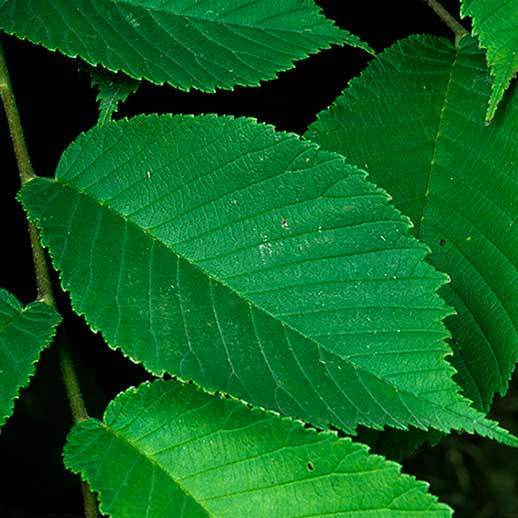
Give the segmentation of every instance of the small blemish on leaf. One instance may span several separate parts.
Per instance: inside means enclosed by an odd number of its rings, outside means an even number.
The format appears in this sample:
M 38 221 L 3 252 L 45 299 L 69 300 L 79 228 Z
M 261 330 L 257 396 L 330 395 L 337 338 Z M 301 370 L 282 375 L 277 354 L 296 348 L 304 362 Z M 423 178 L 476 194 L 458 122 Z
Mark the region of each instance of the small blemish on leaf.
M 441 247 L 445 245 L 446 243 L 447 242 L 443 239 L 442 238 L 439 242 L 439 246 L 441 246 Z
M 287 220 L 283 218 L 284 219 L 281 219 L 280 223 L 282 228 L 285 229 L 289 229 L 289 225 Z
M 312 462 L 308 462 L 307 465 L 307 469 L 308 471 L 313 472 L 315 468 L 314 467 L 314 466 Z
M 261 243 L 258 247 L 260 254 L 262 258 L 271 257 L 273 252 L 271 243 Z

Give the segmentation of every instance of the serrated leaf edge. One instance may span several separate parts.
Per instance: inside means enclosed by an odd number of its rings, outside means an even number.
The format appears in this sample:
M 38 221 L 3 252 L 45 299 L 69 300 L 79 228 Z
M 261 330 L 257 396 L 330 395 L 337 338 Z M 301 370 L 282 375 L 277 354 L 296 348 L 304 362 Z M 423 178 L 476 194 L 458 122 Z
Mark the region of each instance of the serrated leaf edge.
M 90 60 L 77 53 L 65 51 L 57 47 L 45 44 L 41 39 L 33 38 L 26 36 L 19 37 L 15 31 L 11 31 L 1 28 L 0 31 L 23 41 L 27 41 L 42 46 L 52 52 L 56 52 L 66 57 L 74 59 L 79 59 L 94 67 L 101 66 L 114 73 L 123 73 L 128 76 L 139 81 L 146 80 L 156 85 L 161 86 L 166 84 L 183 92 L 199 91 L 205 93 L 216 93 L 219 91 L 234 91 L 236 87 L 259 87 L 265 82 L 275 80 L 279 78 L 279 74 L 295 68 L 297 62 L 303 60 L 324 50 L 328 50 L 334 45 L 342 45 L 347 44 L 355 48 L 359 48 L 374 56 L 374 52 L 370 46 L 348 31 L 337 26 L 335 22 L 324 15 L 322 10 L 317 4 L 313 4 L 316 10 L 315 17 L 322 18 L 327 21 L 330 29 L 337 33 L 336 37 L 332 39 L 330 37 L 328 43 L 320 45 L 315 44 L 315 48 L 308 51 L 299 52 L 286 67 L 269 73 L 262 78 L 257 80 L 248 82 L 239 80 L 235 81 L 232 86 L 214 86 L 210 88 L 200 88 L 192 86 L 184 87 L 182 85 L 174 84 L 166 80 L 160 81 L 156 81 L 144 75 L 137 75 L 125 70 L 121 68 L 111 67 L 100 61 Z M 295 31 L 285 31 L 288 32 L 297 32 Z
M 419 489 L 421 493 L 427 495 L 435 505 L 440 506 L 452 516 L 453 512 L 449 506 L 439 501 L 437 496 L 429 492 L 430 485 L 427 481 L 419 480 L 415 476 L 402 472 L 402 465 L 379 454 L 370 454 L 371 448 L 367 445 L 353 440 L 349 437 L 341 437 L 335 429 L 322 430 L 293 417 L 282 415 L 275 411 L 255 405 L 251 405 L 244 401 L 219 391 L 208 394 L 212 397 L 221 400 L 230 399 L 243 406 L 246 411 L 252 414 L 264 414 L 277 417 L 282 422 L 294 424 L 303 428 L 305 433 L 333 437 L 340 443 L 346 442 L 354 445 L 371 458 L 378 459 L 386 463 L 387 467 L 394 469 L 397 475 L 412 480 L 415 484 L 415 489 Z M 108 404 L 103 414 L 103 419 L 90 418 L 90 421 L 96 422 L 117 436 L 122 435 L 113 430 L 104 420 L 118 400 L 136 395 L 143 390 L 148 390 L 155 384 L 166 384 L 177 381 L 173 380 L 167 381 L 161 378 L 153 381 L 146 381 L 137 386 L 131 386 L 121 392 L 112 400 Z M 70 468 L 66 462 L 67 451 L 70 446 L 69 438 L 73 430 L 70 430 L 62 454 L 63 463 L 68 470 L 77 475 L 92 488 L 99 498 L 99 508 L 102 514 L 110 515 L 104 508 L 103 494 L 95 489 L 90 480 L 82 471 Z M 175 481 L 170 474 L 166 473 L 168 477 L 181 488 L 183 492 L 197 502 L 192 495 Z M 193 382 L 187 382 L 197 391 L 204 394 L 208 392 Z M 121 438 L 140 453 L 140 449 L 135 446 L 132 442 L 123 437 Z M 152 459 L 146 459 L 152 462 L 157 462 Z M 163 467 L 159 466 L 162 471 Z
M 9 402 L 6 415 L 0 415 L 0 429 L 5 425 L 7 421 L 13 414 L 16 401 L 20 399 L 22 390 L 28 386 L 36 371 L 36 366 L 40 359 L 42 352 L 53 342 L 58 327 L 62 321 L 61 315 L 55 310 L 54 315 L 56 316 L 55 323 L 51 326 L 52 330 L 48 340 L 40 346 L 38 354 L 32 362 L 26 376 L 24 383 L 17 386 L 15 395 Z M 17 315 L 11 320 L 14 321 L 21 315 L 33 307 L 38 306 L 45 303 L 39 301 L 35 301 L 25 306 L 20 303 L 16 297 L 6 290 L 0 288 L 0 290 L 8 294 L 11 298 L 15 300 L 20 309 Z M 2 329 L 11 323 L 10 321 L 7 325 L 2 327 Z
M 508 445 L 518 447 L 518 439 L 505 429 L 500 428 L 496 422 L 488 420 L 477 410 L 473 407 L 473 403 L 461 393 L 461 388 L 452 378 L 457 371 L 447 358 L 453 354 L 450 346 L 445 340 L 452 337 L 444 322 L 444 318 L 453 314 L 455 310 L 446 304 L 437 292 L 439 288 L 449 282 L 449 277 L 445 274 L 436 270 L 434 266 L 428 263 L 430 269 L 438 274 L 437 279 L 436 296 L 443 304 L 444 316 L 433 321 L 440 324 L 444 332 L 442 344 L 445 350 L 441 358 L 445 364 L 445 369 L 451 373 L 450 378 L 451 382 L 455 388 L 455 395 L 458 401 L 480 416 L 486 424 L 482 425 L 496 438 Z M 111 122 L 104 126 L 113 125 L 122 125 L 140 119 L 150 119 L 167 117 L 174 118 L 193 118 L 206 117 L 207 119 L 240 120 L 260 125 L 269 129 L 273 132 L 299 141 L 309 149 L 313 148 L 323 154 L 341 160 L 348 166 L 368 177 L 368 172 L 348 163 L 345 157 L 337 153 L 322 150 L 318 144 L 304 139 L 295 133 L 284 131 L 277 131 L 273 125 L 259 122 L 254 117 L 238 117 L 231 115 L 171 115 L 144 114 Z M 122 345 L 114 346 L 105 340 L 108 346 L 114 350 L 120 350 L 124 357 L 130 359 L 133 363 L 142 365 L 148 372 L 157 377 L 162 377 L 166 374 L 171 374 L 177 379 L 185 383 L 192 383 L 209 394 L 221 393 L 236 399 L 240 399 L 221 391 L 208 389 L 200 385 L 193 380 L 183 379 L 175 374 L 169 373 L 164 369 L 159 371 L 150 368 L 141 360 L 132 358 L 121 350 Z M 376 426 L 359 421 L 351 434 L 356 435 L 358 426 L 362 425 L 379 431 L 391 428 L 409 430 L 409 425 L 400 422 L 401 426 L 380 425 Z M 317 342 L 291 326 L 279 320 L 268 311 L 258 306 L 257 307 L 272 318 L 281 322 L 284 326 L 320 347 Z M 73 311 L 83 318 L 91 330 L 104 336 L 102 330 L 92 325 L 85 314 L 77 309 L 77 305 L 71 301 Z M 423 259 L 431 253 L 429 246 L 408 235 L 410 239 L 414 240 L 423 253 Z M 413 226 L 411 220 L 391 204 L 392 208 L 399 214 L 409 229 Z M 208 272 L 182 255 L 181 257 L 195 268 L 212 278 Z M 44 235 L 40 232 L 42 245 L 47 249 L 53 264 L 55 259 L 46 242 Z M 390 380 L 386 380 L 371 372 L 365 371 L 370 375 L 375 377 L 391 387 L 396 387 Z M 213 279 L 242 299 L 241 295 L 231 287 L 218 279 Z M 384 190 L 368 180 L 385 197 L 387 201 L 392 198 Z M 320 423 L 316 426 L 330 429 L 334 426 L 329 423 Z M 63 285 L 62 272 L 58 271 L 59 281 L 63 290 L 67 291 Z M 420 424 L 417 428 L 427 431 L 435 428 Z M 39 220 L 30 220 L 41 232 L 41 225 Z M 89 131 L 81 133 L 74 142 L 84 138 Z M 422 398 L 410 392 L 397 389 L 401 392 L 406 392 L 413 397 Z M 102 206 L 107 210 L 114 212 L 119 217 L 123 217 L 114 211 L 110 207 Z M 440 407 L 444 411 L 457 415 L 456 412 Z M 433 406 L 438 404 L 423 398 L 422 399 Z M 450 432 L 453 428 L 444 428 L 439 431 Z M 153 240 L 157 239 L 144 231 Z M 17 198 L 23 203 L 18 192 Z M 58 183 L 56 179 L 47 179 Z M 476 432 L 463 430 L 471 434 Z M 171 248 L 172 253 L 178 253 Z

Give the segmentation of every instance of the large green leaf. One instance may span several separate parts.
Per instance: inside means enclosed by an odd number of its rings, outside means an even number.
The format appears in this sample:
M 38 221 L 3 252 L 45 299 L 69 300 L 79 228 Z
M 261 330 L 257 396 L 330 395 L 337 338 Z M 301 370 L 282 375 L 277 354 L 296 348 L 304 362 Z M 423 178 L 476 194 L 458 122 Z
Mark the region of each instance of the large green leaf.
M 495 390 L 504 394 L 518 355 L 518 301 L 517 296 L 518 232 L 516 227 L 518 191 L 518 91 L 511 94 L 506 108 L 489 128 L 483 126 L 485 103 L 490 94 L 490 80 L 483 54 L 471 38 L 464 38 L 457 49 L 447 40 L 422 35 L 401 41 L 385 52 L 369 66 L 360 78 L 354 80 L 328 111 L 322 113 L 307 134 L 327 149 L 340 152 L 369 171 L 372 179 L 393 194 L 395 204 L 414 221 L 416 234 L 432 248 L 431 261 L 438 269 L 448 273 L 453 281 L 440 292 L 459 314 L 445 321 L 453 335 L 454 363 L 459 372 L 459 381 L 466 394 L 479 408 L 488 410 Z
M 369 455 L 366 447 L 329 432 L 317 433 L 299 423 L 258 409 L 250 410 L 242 402 L 205 394 L 190 386 L 171 381 L 157 381 L 122 393 L 107 407 L 103 422 L 93 419 L 79 423 L 69 435 L 65 451 L 65 465 L 82 476 L 99 495 L 102 512 L 117 518 L 194 517 L 305 517 L 309 516 L 444 517 L 451 516 L 450 509 L 427 493 L 427 485 L 399 472 L 401 467 L 378 456 Z
M 319 151 L 317 146 L 249 119 L 209 116 L 149 116 L 107 124 L 82 135 L 63 155 L 54 180 L 41 178 L 29 182 L 20 195 L 30 218 L 38 225 L 75 308 L 95 330 L 101 330 L 107 342 L 159 375 L 166 371 L 185 380 L 194 380 L 209 391 L 222 390 L 252 403 L 323 426 L 332 424 L 351 433 L 359 423 L 374 427 L 433 426 L 445 431 L 457 427 L 509 441 L 509 437 L 459 398 L 445 355 L 449 353 L 442 318 L 451 312 L 435 292 L 445 279 L 423 260 L 429 251 L 409 235 L 409 222 L 387 203 L 387 195 L 365 180 L 365 173 L 347 164 L 340 155 Z
M 487 49 L 487 60 L 494 77 L 492 93 L 489 99 L 488 109 L 486 117 L 488 121 L 492 120 L 499 104 L 512 79 L 518 71 L 518 2 L 514 0 L 461 0 L 461 12 L 463 16 L 470 16 L 473 20 L 473 33 L 478 35 L 481 46 Z
M 174 0 L 0 0 L 0 28 L 9 33 L 60 51 L 69 56 L 79 56 L 90 64 L 100 64 L 112 71 L 122 71 L 135 78 L 143 78 L 161 84 L 165 82 L 185 90 L 193 88 L 208 92 L 214 91 L 216 87 L 230 89 L 236 85 L 258 85 L 259 81 L 276 77 L 277 72 L 291 68 L 293 62 L 330 45 L 343 43 L 368 49 L 358 38 L 339 28 L 322 15 L 313 0 Z
M 12 413 L 15 400 L 18 396 L 20 389 L 26 386 L 35 369 L 35 364 L 39 358 L 41 352 L 50 342 L 55 334 L 55 330 L 60 321 L 60 316 L 54 309 L 42 302 L 36 302 L 24 307 L 15 297 L 5 290 L 0 289 L 0 426 L 4 424 L 6 420 Z

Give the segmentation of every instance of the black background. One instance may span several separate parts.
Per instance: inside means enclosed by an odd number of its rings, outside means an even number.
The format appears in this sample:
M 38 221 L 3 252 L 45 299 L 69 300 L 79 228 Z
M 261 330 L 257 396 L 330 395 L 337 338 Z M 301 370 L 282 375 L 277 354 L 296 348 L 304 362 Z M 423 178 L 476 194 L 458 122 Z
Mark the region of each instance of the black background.
M 61 452 L 65 437 L 72 424 L 54 349 L 44 351 L 36 376 L 17 402 L 15 414 L 0 432 L 0 462 L 2 477 L 0 496 L 0 517 L 51 516 L 80 516 L 82 511 L 80 490 L 77 478 L 65 472 L 62 465 Z M 296 68 L 257 88 L 239 88 L 234 91 L 214 94 L 186 93 L 145 83 L 122 107 L 119 116 L 129 116 L 139 113 L 224 113 L 253 116 L 280 129 L 302 133 L 319 112 L 330 104 L 352 78 L 364 68 L 371 56 L 357 49 L 335 47 L 296 64 Z M 78 70 L 78 62 L 12 37 L 0 36 L 4 46 L 34 168 L 39 175 L 52 175 L 60 155 L 79 133 L 92 127 L 96 120 L 96 101 L 87 74 Z M 433 492 L 456 509 L 458 517 L 518 517 L 518 453 L 490 441 L 466 436 L 450 436 L 435 448 L 426 447 L 403 463 L 405 471 L 431 483 Z M 412 33 L 428 33 L 451 38 L 450 32 L 421 0 L 372 1 L 320 0 L 325 13 L 342 27 L 358 35 L 379 52 L 397 40 Z M 61 295 L 60 305 L 65 313 L 81 384 L 90 414 L 99 418 L 105 406 L 118 392 L 147 378 L 145 371 L 108 348 L 99 336 L 91 333 L 81 319 L 71 314 L 66 297 Z M 23 213 L 14 198 L 19 186 L 15 162 L 4 117 L 0 115 L 0 215 L 2 224 L 0 285 L 13 293 L 25 303 L 33 300 L 35 293 L 30 250 Z M 515 380 L 509 395 L 502 401 L 497 398 L 492 415 L 514 432 L 518 432 L 518 399 Z M 458 0 L 443 2 L 454 14 L 458 14 Z

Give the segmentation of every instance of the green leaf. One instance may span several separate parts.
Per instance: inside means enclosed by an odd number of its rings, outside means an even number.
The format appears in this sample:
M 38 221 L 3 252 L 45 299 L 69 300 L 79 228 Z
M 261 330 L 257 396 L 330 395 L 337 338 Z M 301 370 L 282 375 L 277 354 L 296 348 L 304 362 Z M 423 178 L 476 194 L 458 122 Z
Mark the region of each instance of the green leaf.
M 195 0 L 0 0 L 0 28 L 7 32 L 73 57 L 78 56 L 93 66 L 99 64 L 112 71 L 122 71 L 137 79 L 144 78 L 159 84 L 166 83 L 184 90 L 193 88 L 212 93 L 216 88 L 231 89 L 236 85 L 258 85 L 260 81 L 275 78 L 278 72 L 291 68 L 294 62 L 331 45 L 344 43 L 370 50 L 368 46 L 346 31 L 340 29 L 322 15 L 314 0 L 206 0 L 202 2 Z
M 457 49 L 446 40 L 428 36 L 418 36 L 401 41 L 379 56 L 360 77 L 354 80 L 329 110 L 321 114 L 306 134 L 327 149 L 340 152 L 369 171 L 372 179 L 393 194 L 395 204 L 414 221 L 416 235 L 432 248 L 431 262 L 440 270 L 447 272 L 453 280 L 440 293 L 459 315 L 446 319 L 453 336 L 453 362 L 459 373 L 458 379 L 466 394 L 481 409 L 488 410 L 495 391 L 504 395 L 518 356 L 518 300 L 516 296 L 518 253 L 517 208 L 518 186 L 516 165 L 518 161 L 518 91 L 511 93 L 507 107 L 490 127 L 484 127 L 484 100 L 490 96 L 490 80 L 483 54 L 471 38 L 464 38 Z
M 54 336 L 56 328 L 62 318 L 55 310 L 43 302 L 35 302 L 25 307 L 12 295 L 5 290 L 0 289 L 0 427 L 4 424 L 7 418 L 12 414 L 15 400 L 19 396 L 20 389 L 28 385 L 30 377 L 34 374 L 35 364 L 38 360 L 41 352 L 50 342 Z
M 69 435 L 64 454 L 66 466 L 83 477 L 99 495 L 101 511 L 114 517 L 134 518 L 175 517 L 281 516 L 285 518 L 315 516 L 384 516 L 443 517 L 451 516 L 451 510 L 427 493 L 427 484 L 400 473 L 400 466 L 368 453 L 367 448 L 346 438 L 340 440 L 334 433 L 309 430 L 300 423 L 257 409 L 250 410 L 242 402 L 201 393 L 192 386 L 170 381 L 157 381 L 122 393 L 107 407 L 103 422 L 93 419 L 77 424 Z M 369 488 L 368 499 L 364 488 Z
M 139 82 L 120 73 L 116 74 L 100 67 L 89 67 L 87 70 L 91 77 L 92 86 L 98 90 L 97 101 L 99 105 L 99 110 L 98 125 L 103 125 L 112 120 L 113 115 L 117 113 L 120 103 L 126 100 L 130 95 L 136 91 L 139 86 Z
M 494 77 L 492 92 L 489 100 L 486 120 L 491 121 L 495 115 L 498 105 L 502 99 L 511 81 L 518 71 L 518 2 L 514 0 L 461 0 L 461 16 L 472 16 L 473 32 L 478 36 L 481 46 L 487 50 L 487 61 L 491 68 L 491 72 Z
M 448 335 L 441 319 L 451 312 L 435 292 L 445 278 L 423 260 L 429 251 L 409 235 L 409 222 L 387 203 L 387 195 L 365 180 L 365 173 L 347 164 L 340 155 L 319 151 L 315 145 L 252 120 L 212 116 L 151 116 L 111 123 L 82 135 L 62 156 L 55 179 L 34 179 L 22 190 L 21 199 L 30 218 L 41 228 L 44 242 L 78 313 L 84 314 L 92 329 L 101 330 L 107 342 L 158 375 L 168 372 L 186 380 L 194 380 L 209 391 L 222 390 L 254 404 L 322 426 L 333 425 L 351 433 L 359 423 L 379 429 L 386 425 L 466 429 L 506 441 L 515 441 L 462 400 L 451 377 L 453 370 L 443 357 L 451 352 L 443 339 Z

